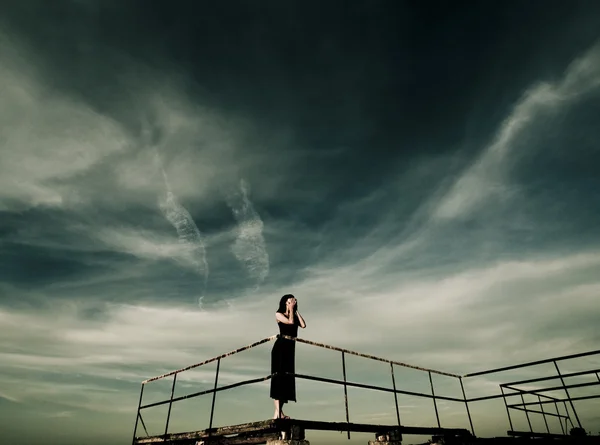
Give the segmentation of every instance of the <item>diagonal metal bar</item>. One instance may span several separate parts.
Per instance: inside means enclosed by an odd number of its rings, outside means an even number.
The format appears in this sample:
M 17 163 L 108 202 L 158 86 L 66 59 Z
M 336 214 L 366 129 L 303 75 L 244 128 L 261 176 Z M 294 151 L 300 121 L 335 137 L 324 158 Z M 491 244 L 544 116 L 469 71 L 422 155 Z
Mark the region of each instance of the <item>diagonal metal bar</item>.
M 434 389 L 434 387 L 432 379 L 431 372 L 428 372 L 433 402 L 437 421 L 438 427 L 441 427 L 440 422 L 438 410 L 436 400 Z
M 525 407 L 524 411 L 526 415 L 527 421 L 529 426 L 530 432 L 534 432 L 533 431 L 529 415 L 529 412 Z M 522 392 L 521 395 L 520 395 L 524 406 L 525 403 L 524 398 Z
M 579 427 L 581 428 L 582 426 L 579 418 L 574 406 L 573 401 L 568 390 L 568 387 L 578 387 L 575 385 L 571 385 L 569 386 L 565 385 L 565 383 L 563 377 L 560 372 L 560 370 L 556 361 L 554 361 L 554 365 L 556 369 L 557 373 L 560 378 L 562 385 L 563 388 L 566 394 Z M 587 386 L 585 385 L 581 384 L 580 386 Z
M 397 418 L 397 422 L 399 427 L 401 426 L 400 416 L 398 402 L 397 391 L 394 372 L 394 367 L 393 363 L 390 363 L 391 374 L 394 393 L 395 406 Z
M 475 437 L 475 434 L 472 420 L 470 412 L 468 403 L 469 401 L 466 397 L 466 395 L 462 379 L 462 377 L 458 377 L 460 384 L 463 397 L 463 400 L 465 404 L 466 411 L 468 416 L 469 422 L 471 428 L 471 432 Z
M 540 403 L 540 409 L 542 413 L 543 419 L 548 433 L 550 433 L 545 411 L 544 410 L 543 405 L 541 402 L 541 398 L 538 394 L 538 400 Z
M 165 433 L 164 431 L 165 437 L 168 433 L 168 430 L 171 412 L 172 409 L 173 399 L 175 388 L 177 376 L 177 374 L 174 374 L 170 397 L 168 410 L 166 422 L 165 427 Z
M 347 387 L 346 381 L 347 383 L 346 370 L 345 358 L 345 354 L 346 353 L 342 352 L 342 368 L 343 372 L 344 388 L 345 411 L 346 417 L 346 421 L 349 425 L 350 424 L 349 417 L 348 400 Z M 350 429 L 348 428 L 347 432 L 347 436 L 350 441 Z
M 137 432 L 138 422 L 140 418 L 140 414 L 143 395 L 144 388 L 144 384 L 141 385 L 140 393 L 137 410 L 136 418 L 134 428 L 132 443 L 132 445 L 134 445 Z
M 212 395 L 213 395 L 212 399 L 211 410 L 210 416 L 209 429 L 212 429 L 214 410 L 217 391 L 218 380 L 221 360 L 219 358 L 217 362 L 217 367 L 216 371 L 215 376 L 214 386 Z

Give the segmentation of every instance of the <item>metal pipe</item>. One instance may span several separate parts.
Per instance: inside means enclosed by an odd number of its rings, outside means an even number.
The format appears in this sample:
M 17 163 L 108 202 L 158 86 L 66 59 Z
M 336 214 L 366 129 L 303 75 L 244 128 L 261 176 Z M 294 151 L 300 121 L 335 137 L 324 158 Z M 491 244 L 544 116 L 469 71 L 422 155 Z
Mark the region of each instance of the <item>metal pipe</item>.
M 595 399 L 600 398 L 600 394 L 596 394 L 596 395 L 585 396 L 575 397 L 571 397 L 572 402 L 573 401 L 579 401 L 584 400 Z M 537 405 L 540 403 L 536 401 L 537 402 L 529 402 L 525 403 L 526 406 L 533 405 Z M 543 404 L 552 403 L 553 403 L 553 400 L 549 400 L 545 401 L 542 401 Z M 522 406 L 522 404 L 518 404 L 514 405 L 509 405 L 509 407 L 520 406 Z M 511 394 L 514 395 L 516 394 Z M 511 395 L 506 395 L 509 396 Z
M 349 425 L 349 420 L 348 399 L 347 393 L 346 374 L 345 357 L 345 354 L 342 350 L 342 366 L 343 370 L 344 390 L 345 406 L 346 420 Z M 350 430 L 348 427 L 347 434 L 348 439 L 350 439 Z
M 573 401 L 572 401 L 567 387 L 565 384 L 563 377 L 560 372 L 559 368 L 555 360 L 554 363 L 557 373 L 560 378 L 563 388 L 567 396 L 567 398 L 570 404 L 576 419 L 580 428 L 582 428 L 582 427 L 581 423 L 574 406 Z
M 526 408 L 524 409 L 528 423 L 530 430 L 530 432 L 533 432 L 532 426 L 531 424 L 528 410 Z M 520 395 L 524 406 L 525 403 L 524 398 L 522 392 Z
M 558 403 L 555 401 L 554 403 L 557 414 L 559 417 L 559 422 L 561 429 L 563 435 L 566 434 L 562 421 L 562 417 L 563 417 L 560 413 L 558 406 Z M 566 417 L 568 417 L 567 415 Z
M 509 382 L 502 384 L 505 386 L 517 385 L 524 384 L 540 382 L 550 380 L 554 380 L 560 378 L 557 376 L 547 376 L 549 377 L 544 377 L 524 380 Z M 570 373 L 562 375 L 563 378 L 581 376 L 595 373 L 600 372 L 600 369 L 592 369 L 594 370 L 583 371 Z
M 141 421 L 143 427 L 147 437 L 148 435 L 149 437 L 149 434 L 145 425 L 145 421 L 144 423 L 143 418 L 140 412 L 139 416 L 139 420 Z
M 568 408 L 565 401 L 563 399 L 563 405 L 567 414 L 567 418 L 565 420 L 565 430 L 568 430 L 568 426 L 567 422 L 569 422 L 571 423 L 571 427 L 574 427 Z
M 442 428 L 441 427 L 440 423 L 438 410 L 436 401 L 433 383 L 432 379 L 431 372 L 428 372 L 430 384 L 435 411 L 438 427 Z
M 400 417 L 399 410 L 397 394 L 396 384 L 395 382 L 394 367 L 393 363 L 390 363 L 392 381 L 393 385 L 395 403 L 395 407 L 397 416 L 397 422 L 399 427 L 401 427 Z
M 212 401 L 210 419 L 209 426 L 209 430 L 212 429 L 213 419 L 216 395 L 217 391 L 216 392 L 218 381 L 220 365 L 220 359 L 221 361 L 220 357 L 217 361 L 217 367 L 215 377 L 213 392 L 213 396 Z
M 376 390 L 385 392 L 389 392 L 393 393 L 395 391 L 391 388 L 381 387 L 373 385 L 355 383 L 353 382 L 346 382 L 347 386 L 351 387 Z M 307 375 L 299 374 L 294 374 L 297 378 L 328 383 L 340 384 L 344 384 L 343 380 L 339 380 L 327 378 L 316 377 Z M 420 397 L 431 398 L 433 397 L 429 394 L 420 393 L 402 390 L 397 389 L 396 393 Z M 436 396 L 436 398 L 440 400 L 444 400 L 456 402 L 461 402 L 464 400 L 462 399 L 444 396 Z
M 599 384 L 596 382 L 587 382 L 583 383 L 565 385 L 563 382 L 563 385 L 552 387 L 543 388 L 543 391 L 553 391 L 567 389 L 572 388 L 576 388 L 592 386 L 596 386 Z M 533 394 L 537 395 L 541 391 L 540 389 L 532 390 L 523 390 L 515 389 L 523 394 Z M 532 403 L 537 403 L 536 401 Z M 510 388 L 513 389 L 515 388 Z
M 512 419 L 511 419 L 509 407 L 507 403 L 506 396 L 504 392 L 504 389 L 502 385 L 500 385 L 500 390 L 501 388 L 502 395 L 505 405 L 509 422 L 510 430 L 514 432 L 514 428 L 512 423 Z
M 265 343 L 273 340 L 279 336 L 277 334 L 254 343 L 237 349 L 221 355 L 211 358 L 199 363 L 195 364 L 176 370 L 154 377 L 147 379 L 141 383 L 148 383 L 154 381 L 198 367 L 221 359 L 238 353 L 255 347 Z
M 560 400 L 560 399 L 543 394 L 539 393 L 542 391 L 546 391 L 546 389 L 542 389 L 538 390 L 530 390 L 526 392 L 535 395 L 539 397 L 544 397 L 545 399 L 556 400 Z M 521 392 L 526 393 L 521 390 L 521 389 L 513 387 L 508 384 L 502 384 L 501 386 L 506 387 L 504 388 L 510 389 L 517 392 L 517 393 Z M 519 395 L 517 394 L 512 394 L 515 395 Z
M 465 404 L 466 411 L 468 416 L 469 422 L 471 428 L 471 432 L 475 437 L 475 434 L 472 420 L 468 404 L 469 401 L 467 400 L 465 391 L 462 379 L 462 377 L 458 377 L 460 384 L 463 396 L 463 400 Z
M 179 397 L 173 398 L 173 402 L 177 402 L 179 401 L 217 392 L 219 392 L 230 389 L 234 388 L 264 381 L 271 379 L 272 375 L 270 375 L 260 378 L 252 379 L 228 385 L 222 386 L 216 389 L 212 389 L 201 391 L 195 393 L 184 395 Z M 141 409 L 144 409 L 157 406 L 163 405 L 169 403 L 169 399 L 166 400 L 152 403 L 142 406 Z
M 437 370 L 426 368 L 421 367 L 401 362 L 386 359 L 368 354 L 361 353 L 354 351 L 311 341 L 295 337 L 291 337 L 282 335 L 281 337 L 303 343 L 327 349 L 334 350 L 348 354 L 383 362 L 388 363 L 392 363 L 396 365 L 413 369 L 424 371 L 429 371 L 437 374 L 444 375 L 452 377 L 459 377 L 459 375 L 445 372 Z
M 566 416 L 560 414 L 556 414 L 548 412 L 535 410 L 531 409 L 527 409 L 520 407 L 512 407 L 512 409 L 518 410 L 523 412 L 527 411 L 530 413 L 543 414 L 544 412 L 548 416 L 554 417 L 565 418 Z
M 137 434 L 138 421 L 140 417 L 140 413 L 142 400 L 144 388 L 144 384 L 142 383 L 140 391 L 140 394 L 138 404 L 136 419 L 134 427 L 133 437 L 132 441 L 132 445 L 136 444 L 135 443 L 136 434 Z
M 171 391 L 167 416 L 164 435 L 166 436 L 168 432 L 168 429 L 170 418 L 172 406 L 175 387 L 176 384 L 177 374 L 174 374 L 172 386 Z
M 541 398 L 538 394 L 538 399 L 540 403 L 540 407 L 547 431 L 547 433 L 550 433 L 549 427 L 547 422 L 546 415 L 543 408 L 543 404 L 541 402 Z
M 553 358 L 530 362 L 525 363 L 521 364 L 498 368 L 477 372 L 467 374 L 462 377 L 466 377 L 464 378 L 477 376 L 509 370 L 530 366 L 564 360 L 598 354 L 600 354 L 600 350 L 586 352 Z

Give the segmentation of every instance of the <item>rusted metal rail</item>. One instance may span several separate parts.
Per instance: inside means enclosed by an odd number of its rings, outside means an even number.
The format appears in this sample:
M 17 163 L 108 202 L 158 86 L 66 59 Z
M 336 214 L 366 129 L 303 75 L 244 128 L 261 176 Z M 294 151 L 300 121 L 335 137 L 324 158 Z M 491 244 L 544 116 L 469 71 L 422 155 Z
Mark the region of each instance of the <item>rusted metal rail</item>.
M 303 431 L 307 429 L 347 432 L 348 440 L 351 432 L 368 432 L 395 431 L 401 434 L 475 435 L 469 404 L 480 401 L 503 398 L 510 426 L 509 435 L 514 436 L 547 438 L 566 435 L 569 421 L 573 427 L 571 412 L 580 428 L 581 423 L 573 402 L 600 397 L 596 395 L 571 397 L 569 389 L 600 385 L 600 369 L 561 374 L 557 362 L 577 358 L 600 354 L 599 350 L 531 362 L 461 375 L 422 367 L 299 338 L 278 335 L 274 335 L 251 344 L 186 367 L 144 380 L 141 386 L 132 444 L 175 443 L 186 445 L 210 438 L 211 443 L 223 445 L 248 444 L 258 444 L 276 436 L 282 431 L 291 428 Z M 342 386 L 343 390 L 346 422 L 326 422 L 292 419 L 276 419 L 218 428 L 212 428 L 217 393 L 238 387 L 259 383 L 270 379 L 272 374 L 225 385 L 219 386 L 219 373 L 222 360 L 274 340 L 279 337 L 341 353 L 342 380 L 302 374 L 292 374 L 297 378 Z M 394 394 L 397 425 L 377 425 L 352 423 L 349 414 L 348 387 L 359 388 Z M 554 363 L 556 375 L 499 384 L 500 393 L 467 399 L 463 380 L 547 363 Z M 168 433 L 172 404 L 180 401 L 210 394 L 212 399 L 208 429 L 183 433 Z M 390 364 L 391 387 L 372 385 L 348 381 L 346 355 L 351 355 Z M 397 395 L 404 395 L 432 399 L 438 427 L 419 427 L 402 425 Z M 214 384 L 210 389 L 174 397 L 178 374 L 213 362 L 217 362 Z M 437 405 L 438 400 L 464 403 L 470 429 L 442 428 Z M 418 370 L 428 374 L 431 392 L 426 394 L 397 388 L 394 366 Z M 168 404 L 168 410 L 163 435 L 149 436 L 142 415 L 142 410 Z M 142 404 L 145 384 L 173 376 L 169 399 L 146 404 Z M 436 395 L 432 374 L 447 376 L 459 380 L 463 398 Z M 510 410 L 526 413 L 530 432 L 514 431 Z M 530 414 L 543 416 L 546 427 L 546 433 L 534 433 L 531 427 Z M 518 385 L 544 382 L 551 380 L 560 380 L 560 385 L 537 389 L 520 389 Z M 559 418 L 562 434 L 551 433 L 545 416 Z M 566 379 L 593 375 L 597 378 L 594 382 L 566 384 Z M 563 390 L 567 397 L 563 399 L 548 396 L 543 392 Z M 147 437 L 136 437 L 140 422 Z M 525 402 L 524 395 L 537 396 L 536 402 Z M 543 409 L 547 404 L 554 404 L 556 413 Z M 508 403 L 508 399 L 517 395 L 521 403 Z M 560 403 L 565 408 L 562 414 L 559 409 Z

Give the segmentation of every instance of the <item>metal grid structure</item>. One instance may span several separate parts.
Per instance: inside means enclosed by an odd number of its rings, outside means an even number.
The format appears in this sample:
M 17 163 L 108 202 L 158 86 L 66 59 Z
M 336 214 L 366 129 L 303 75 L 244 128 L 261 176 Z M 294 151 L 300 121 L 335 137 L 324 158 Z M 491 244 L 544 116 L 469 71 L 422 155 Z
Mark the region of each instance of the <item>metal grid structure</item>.
M 600 354 L 600 350 L 532 362 L 511 366 L 461 375 L 425 368 L 303 339 L 278 335 L 274 335 L 249 345 L 190 366 L 142 381 L 133 435 L 132 445 L 147 443 L 174 442 L 192 437 L 210 437 L 218 432 L 213 427 L 214 410 L 217 393 L 238 387 L 259 383 L 271 379 L 271 375 L 242 381 L 219 387 L 219 373 L 221 361 L 229 357 L 282 337 L 304 344 L 336 351 L 340 353 L 343 380 L 300 374 L 294 374 L 296 378 L 343 386 L 346 423 L 292 420 L 288 421 L 281 419 L 227 427 L 218 429 L 224 431 L 237 431 L 270 433 L 297 424 L 306 429 L 346 431 L 349 440 L 351 431 L 394 431 L 412 434 L 475 435 L 470 410 L 471 403 L 480 401 L 503 398 L 510 427 L 508 434 L 512 436 L 544 437 L 567 436 L 567 423 L 574 427 L 571 416 L 575 417 L 578 427 L 582 428 L 573 401 L 595 398 L 600 398 L 600 394 L 575 397 L 570 396 L 569 389 L 600 385 L 600 368 L 581 372 L 561 374 L 557 363 L 561 361 Z M 348 408 L 348 387 L 361 388 L 386 393 L 393 393 L 394 397 L 397 424 L 388 426 L 355 424 L 351 423 Z M 558 374 L 534 379 L 516 381 L 500 384 L 500 394 L 467 399 L 464 388 L 463 379 L 533 366 L 553 362 Z M 209 429 L 197 432 L 169 434 L 169 425 L 173 403 L 205 395 L 211 395 L 212 399 L 209 424 Z M 387 387 L 351 382 L 346 379 L 346 358 L 348 354 L 390 364 L 391 387 Z M 418 427 L 402 425 L 398 403 L 398 394 L 432 399 L 438 427 Z M 174 398 L 177 376 L 186 371 L 206 365 L 216 361 L 216 368 L 213 388 L 180 396 Z M 453 428 L 442 428 L 440 421 L 437 403 L 441 400 L 463 403 L 469 421 L 470 431 Z M 397 389 L 394 372 L 395 367 L 411 368 L 428 374 L 431 393 L 422 393 Z M 142 410 L 168 404 L 164 434 L 159 436 L 149 436 L 142 415 Z M 143 395 L 146 384 L 172 376 L 171 394 L 168 399 L 143 405 Z M 436 395 L 432 377 L 432 373 L 458 379 L 462 393 L 462 398 Z M 511 415 L 511 409 L 525 412 L 530 428 L 529 432 L 514 431 Z M 532 390 L 517 388 L 521 385 L 548 381 L 559 378 L 561 385 Z M 533 431 L 529 414 L 539 414 L 543 416 L 547 431 L 537 433 Z M 561 434 L 553 434 L 548 427 L 547 416 L 560 418 Z M 595 374 L 596 382 L 566 384 L 565 379 Z M 561 399 L 543 394 L 562 389 L 567 397 Z M 533 395 L 539 397 L 537 402 L 525 402 L 524 395 Z M 146 437 L 136 437 L 139 423 L 146 433 Z M 547 404 L 554 404 L 556 413 L 550 412 L 542 407 Z M 521 403 L 508 403 L 508 398 L 517 396 L 521 398 Z M 564 413 L 559 410 L 561 403 L 564 408 Z M 540 406 L 540 410 L 532 408 Z

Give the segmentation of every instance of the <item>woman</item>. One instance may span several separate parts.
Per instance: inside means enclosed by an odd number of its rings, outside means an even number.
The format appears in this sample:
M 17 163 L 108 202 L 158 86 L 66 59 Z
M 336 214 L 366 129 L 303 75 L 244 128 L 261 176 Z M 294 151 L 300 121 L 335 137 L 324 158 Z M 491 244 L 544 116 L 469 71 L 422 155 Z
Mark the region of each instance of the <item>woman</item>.
M 274 399 L 275 409 L 274 418 L 290 418 L 283 413 L 283 405 L 290 400 L 296 402 L 295 375 L 286 375 L 286 373 L 295 374 L 295 341 L 278 337 L 272 349 L 271 358 L 271 372 L 272 376 L 271 380 L 270 397 Z M 281 298 L 278 309 L 276 313 L 276 319 L 281 335 L 297 338 L 298 326 L 305 328 L 306 324 L 303 318 L 298 311 L 298 306 L 296 298 L 292 294 L 287 294 Z

